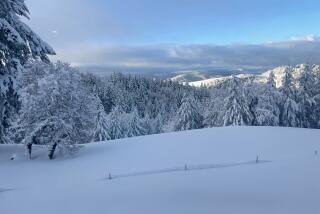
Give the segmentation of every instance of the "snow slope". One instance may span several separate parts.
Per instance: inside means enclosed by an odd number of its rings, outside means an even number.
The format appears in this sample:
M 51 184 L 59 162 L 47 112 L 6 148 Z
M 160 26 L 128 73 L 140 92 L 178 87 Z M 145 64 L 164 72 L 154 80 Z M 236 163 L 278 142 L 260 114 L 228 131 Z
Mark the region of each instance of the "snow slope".
M 266 83 L 271 72 L 273 72 L 275 77 L 276 87 L 281 87 L 283 79 L 287 70 L 291 71 L 293 75 L 293 78 L 296 79 L 302 74 L 305 69 L 306 71 L 306 64 L 300 64 L 293 67 L 291 66 L 281 66 L 267 71 L 261 74 L 244 74 L 234 75 L 237 77 L 243 79 L 253 78 L 255 82 L 264 83 Z M 204 86 L 210 87 L 211 86 L 215 86 L 228 80 L 232 77 L 230 76 L 225 76 L 223 77 L 215 77 L 203 80 L 189 82 L 189 85 L 197 87 Z M 316 75 L 320 75 L 320 65 L 311 65 L 312 72 Z
M 124 213 L 156 213 L 193 214 L 197 213 L 242 214 L 316 214 L 320 213 L 320 155 L 315 155 L 315 150 L 320 150 L 320 130 L 262 127 L 224 127 L 133 138 L 87 145 L 79 154 L 72 158 L 58 158 L 52 161 L 46 160 L 46 155 L 41 148 L 37 148 L 32 162 L 26 159 L 22 147 L 18 145 L 0 145 L 0 214 L 66 214 L 109 213 L 113 214 Z M 172 168 L 182 169 L 186 163 L 188 166 L 202 164 L 226 164 L 227 167 L 214 167 L 210 169 L 164 172 L 158 171 L 154 174 L 107 179 L 109 173 L 113 175 Z M 260 160 L 271 161 L 254 164 L 257 154 Z M 14 152 L 16 160 L 9 160 Z M 248 164 L 240 164 L 249 161 L 253 161 Z
M 226 76 L 222 77 L 215 77 L 203 80 L 191 82 L 188 84 L 195 87 L 199 87 L 204 86 L 206 87 L 215 86 L 224 82 L 231 79 L 233 77 L 231 76 Z M 246 78 L 253 77 L 256 75 L 250 74 L 238 74 L 240 75 L 235 75 L 236 77 L 241 78 Z
M 172 81 L 183 82 L 181 83 L 185 82 L 196 81 L 205 80 L 211 78 L 212 76 L 216 76 L 218 75 L 209 74 L 204 72 L 198 71 L 184 71 L 183 73 L 179 74 L 176 75 L 170 78 Z

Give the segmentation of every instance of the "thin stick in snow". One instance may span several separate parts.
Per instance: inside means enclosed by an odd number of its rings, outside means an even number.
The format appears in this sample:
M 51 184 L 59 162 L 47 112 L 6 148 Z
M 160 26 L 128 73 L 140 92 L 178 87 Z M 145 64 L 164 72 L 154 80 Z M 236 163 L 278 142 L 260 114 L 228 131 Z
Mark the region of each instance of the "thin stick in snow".
M 256 159 L 256 163 L 260 162 L 259 161 L 259 156 L 257 156 Z

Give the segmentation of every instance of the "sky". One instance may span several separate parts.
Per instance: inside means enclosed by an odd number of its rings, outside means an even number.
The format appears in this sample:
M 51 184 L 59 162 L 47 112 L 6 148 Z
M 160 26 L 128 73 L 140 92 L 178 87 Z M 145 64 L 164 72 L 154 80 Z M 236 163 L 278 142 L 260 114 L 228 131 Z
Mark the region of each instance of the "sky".
M 318 57 L 320 53 L 320 28 L 319 24 L 320 16 L 318 9 L 320 5 L 320 0 L 184 0 L 26 0 L 32 18 L 27 23 L 46 41 L 56 50 L 57 54 L 53 59 L 60 59 L 81 66 L 97 66 L 109 68 L 125 69 L 166 71 L 199 70 L 208 69 L 214 67 L 237 67 L 241 68 L 258 67 L 273 67 L 286 64 L 311 63 L 320 63 Z

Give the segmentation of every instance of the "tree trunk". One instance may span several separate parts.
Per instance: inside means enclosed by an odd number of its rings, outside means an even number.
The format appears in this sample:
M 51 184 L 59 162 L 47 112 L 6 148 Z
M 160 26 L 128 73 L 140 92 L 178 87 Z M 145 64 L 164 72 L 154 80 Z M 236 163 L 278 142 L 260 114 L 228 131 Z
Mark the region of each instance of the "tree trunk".
M 49 155 L 48 156 L 50 160 L 52 160 L 54 155 L 55 150 L 56 150 L 57 145 L 56 141 L 52 146 L 49 151 Z
M 27 144 L 27 148 L 29 156 L 30 161 L 31 159 L 32 147 L 32 143 L 28 143 L 30 144 Z

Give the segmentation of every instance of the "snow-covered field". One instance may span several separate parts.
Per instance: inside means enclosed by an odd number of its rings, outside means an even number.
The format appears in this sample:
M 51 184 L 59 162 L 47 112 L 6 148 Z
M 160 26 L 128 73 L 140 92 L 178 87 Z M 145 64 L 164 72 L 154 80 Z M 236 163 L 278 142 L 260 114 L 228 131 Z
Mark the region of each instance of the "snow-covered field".
M 0 145 L 0 214 L 70 214 L 107 213 L 111 214 L 126 213 L 153 214 L 157 213 L 192 214 L 204 213 L 233 214 L 320 214 L 320 154 L 316 155 L 316 150 L 320 150 L 320 130 L 261 127 L 226 127 L 165 134 L 98 143 L 88 145 L 73 158 L 58 158 L 52 161 L 47 160 L 46 155 L 41 148 L 37 148 L 32 162 L 23 155 L 23 148 L 19 145 Z M 172 168 L 183 169 L 185 165 L 189 166 L 203 164 L 226 164 L 224 165 L 214 165 L 211 169 L 164 172 L 156 174 L 107 179 L 109 173 L 113 176 L 120 174 L 142 172 Z M 258 154 L 261 162 L 256 165 L 255 161 Z M 14 152 L 17 160 L 9 160 Z

